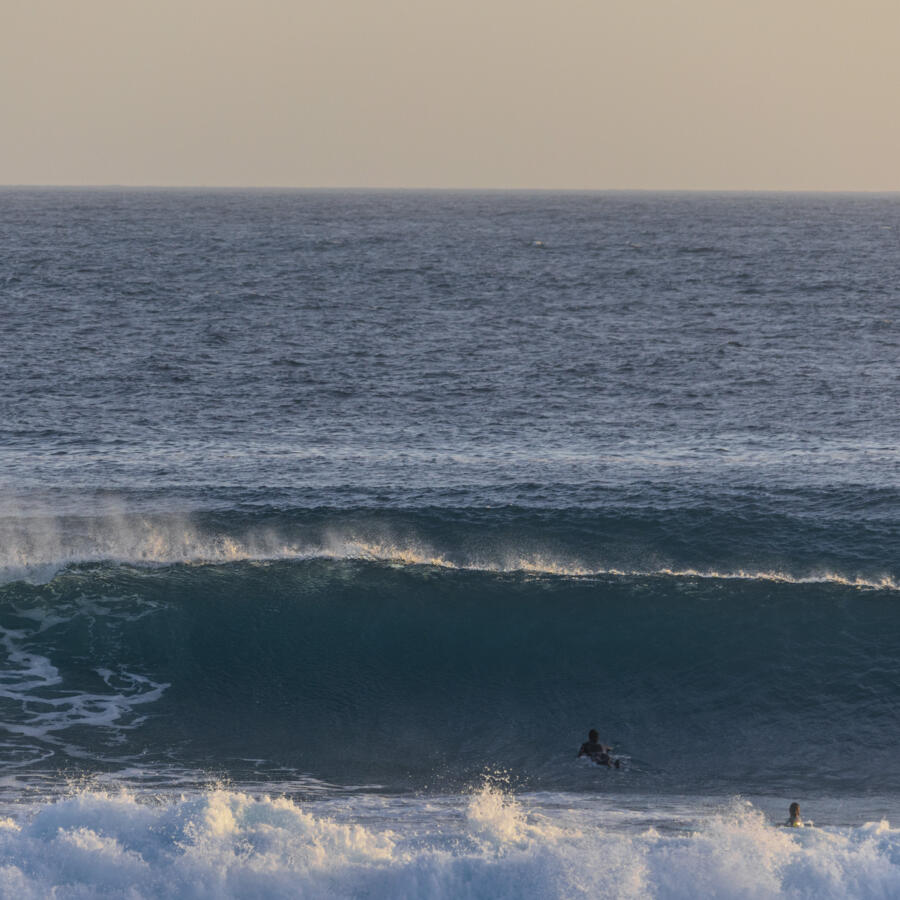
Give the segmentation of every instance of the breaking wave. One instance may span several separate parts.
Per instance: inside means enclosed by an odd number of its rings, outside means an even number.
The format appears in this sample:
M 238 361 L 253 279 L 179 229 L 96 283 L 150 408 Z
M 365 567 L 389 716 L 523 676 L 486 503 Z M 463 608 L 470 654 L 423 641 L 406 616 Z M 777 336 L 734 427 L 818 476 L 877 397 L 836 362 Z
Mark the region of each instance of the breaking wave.
M 221 789 L 157 802 L 128 793 L 81 792 L 0 821 L 0 893 L 9 897 L 201 897 L 354 897 L 364 895 L 441 898 L 549 898 L 603 896 L 620 898 L 775 897 L 863 898 L 893 896 L 900 890 L 900 832 L 884 821 L 849 827 L 778 829 L 760 810 L 740 801 L 667 828 L 637 817 L 630 822 L 597 804 L 572 807 L 555 796 L 509 796 L 488 785 L 469 796 L 439 798 L 425 806 L 411 799 L 362 799 L 309 803 Z
M 13 768 L 77 767 L 87 759 L 104 768 L 167 764 L 173 753 L 189 767 L 247 773 L 258 765 L 311 775 L 336 784 L 367 783 L 425 789 L 462 785 L 487 766 L 507 767 L 533 786 L 579 792 L 596 790 L 596 772 L 574 765 L 573 756 L 588 727 L 597 726 L 626 764 L 604 780 L 604 790 L 731 792 L 828 784 L 831 791 L 900 790 L 900 763 L 897 756 L 900 667 L 895 650 L 896 593 L 831 579 L 699 575 L 695 572 L 558 574 L 549 567 L 487 570 L 375 555 L 370 546 L 341 556 L 146 565 L 100 562 L 69 565 L 45 583 L 14 581 L 0 587 L 0 759 Z M 845 748 L 850 739 L 859 752 L 849 767 Z
M 723 539 L 718 528 L 696 536 L 694 544 L 684 542 L 683 522 L 655 524 L 644 533 L 627 520 L 617 529 L 615 518 L 592 520 L 563 512 L 553 521 L 525 510 L 492 514 L 428 510 L 404 515 L 321 510 L 263 515 L 167 513 L 141 516 L 114 510 L 91 516 L 58 516 L 44 510 L 35 513 L 0 516 L 0 583 L 18 580 L 47 581 L 67 565 L 95 562 L 159 565 L 319 559 L 371 561 L 465 571 L 585 577 L 610 576 L 668 576 L 682 578 L 753 580 L 793 584 L 835 584 L 858 588 L 897 591 L 900 587 L 887 547 L 880 565 L 872 553 L 834 552 L 812 556 L 801 548 L 796 554 L 773 553 L 764 522 L 755 536 L 742 521 L 743 553 L 736 553 L 729 539 Z

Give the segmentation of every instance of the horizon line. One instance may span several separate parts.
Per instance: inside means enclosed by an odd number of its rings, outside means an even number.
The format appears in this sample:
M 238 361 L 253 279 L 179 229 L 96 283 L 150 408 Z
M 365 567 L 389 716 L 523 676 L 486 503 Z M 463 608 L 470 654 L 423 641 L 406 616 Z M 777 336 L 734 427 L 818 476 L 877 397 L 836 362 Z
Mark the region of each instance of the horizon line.
M 589 194 L 746 194 L 863 195 L 900 194 L 900 188 L 873 189 L 869 188 L 714 188 L 706 187 L 684 188 L 658 187 L 593 188 L 585 187 L 500 187 L 422 186 L 300 185 L 210 184 L 128 184 L 106 183 L 75 184 L 67 183 L 2 183 L 0 190 L 58 190 L 178 191 L 250 191 L 386 193 L 390 192 L 449 193 L 570 193 Z

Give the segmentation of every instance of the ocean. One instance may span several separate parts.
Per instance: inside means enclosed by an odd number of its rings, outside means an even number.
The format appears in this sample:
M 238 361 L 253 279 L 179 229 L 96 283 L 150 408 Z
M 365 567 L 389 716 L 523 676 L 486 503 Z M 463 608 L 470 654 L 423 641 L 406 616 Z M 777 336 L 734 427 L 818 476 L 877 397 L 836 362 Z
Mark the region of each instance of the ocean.
M 0 189 L 0 896 L 12 898 L 508 898 L 887 897 L 900 896 L 900 195 Z M 618 769 L 575 758 L 591 727 L 611 746 Z M 782 828 L 792 801 L 812 827 Z

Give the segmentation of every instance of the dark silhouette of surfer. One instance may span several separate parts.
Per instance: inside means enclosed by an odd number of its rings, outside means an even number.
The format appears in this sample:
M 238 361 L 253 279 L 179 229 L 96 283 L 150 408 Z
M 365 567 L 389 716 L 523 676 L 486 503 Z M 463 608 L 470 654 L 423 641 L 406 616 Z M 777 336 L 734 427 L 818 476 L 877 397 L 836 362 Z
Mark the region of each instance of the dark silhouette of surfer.
M 596 764 L 611 767 L 619 768 L 620 764 L 619 760 L 614 760 L 609 756 L 610 747 L 599 742 L 599 733 L 594 729 L 590 729 L 588 736 L 588 740 L 582 744 L 577 757 L 587 756 Z

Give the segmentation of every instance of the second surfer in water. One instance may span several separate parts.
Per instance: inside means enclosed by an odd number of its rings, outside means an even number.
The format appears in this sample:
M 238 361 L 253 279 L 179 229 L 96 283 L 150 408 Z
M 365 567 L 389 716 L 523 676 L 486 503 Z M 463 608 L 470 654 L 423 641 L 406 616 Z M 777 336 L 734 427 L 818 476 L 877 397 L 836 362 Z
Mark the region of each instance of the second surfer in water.
M 795 802 L 790 804 L 789 813 L 789 819 L 785 824 L 789 827 L 804 827 L 804 823 L 800 816 L 800 811 L 799 804 Z

